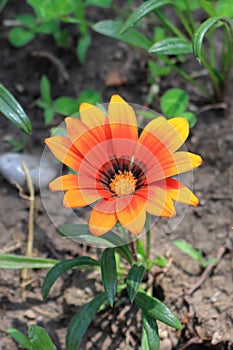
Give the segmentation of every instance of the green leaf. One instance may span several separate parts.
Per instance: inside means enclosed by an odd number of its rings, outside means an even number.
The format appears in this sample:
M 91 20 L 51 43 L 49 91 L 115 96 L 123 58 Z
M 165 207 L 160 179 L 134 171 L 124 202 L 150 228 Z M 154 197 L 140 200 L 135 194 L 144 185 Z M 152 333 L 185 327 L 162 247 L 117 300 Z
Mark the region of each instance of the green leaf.
M 45 109 L 44 112 L 44 117 L 45 125 L 48 126 L 52 121 L 54 117 L 55 112 L 53 107 L 49 107 Z
M 32 350 L 56 350 L 56 348 L 46 330 L 43 328 L 37 325 L 33 324 L 34 325 L 29 325 L 29 338 L 31 342 L 32 346 Z
M 155 259 L 151 260 L 147 260 L 147 269 L 150 270 L 152 266 L 153 266 L 157 265 L 155 266 L 166 267 L 167 265 L 167 260 L 162 256 L 157 256 Z
M 202 46 L 205 35 L 209 29 L 210 29 L 216 26 L 219 21 L 222 25 L 223 23 L 230 29 L 232 36 L 233 34 L 233 25 L 231 21 L 225 17 L 220 16 L 218 17 L 212 17 L 208 19 L 200 25 L 194 34 L 193 41 L 193 50 L 194 54 L 201 63 L 202 55 Z
M 119 242 L 120 246 L 116 248 L 116 252 L 123 258 L 127 261 L 130 263 L 128 264 L 132 264 L 133 260 L 131 251 L 130 250 L 128 245 L 121 245 L 120 243 L 120 239 Z M 116 241 L 115 239 L 115 243 L 116 245 Z
M 50 268 L 54 266 L 58 261 L 59 260 L 41 258 L 29 257 L 17 255 L 9 254 L 0 254 L 0 268 L 16 269 L 29 268 Z
M 114 233 L 113 231 L 109 231 L 109 232 L 100 237 L 99 237 L 92 235 L 87 224 L 66 224 L 59 227 L 59 232 L 63 235 L 73 240 L 77 240 L 78 242 L 82 242 L 88 244 L 95 244 L 101 247 L 116 247 L 124 245 L 128 242 Z
M 225 16 L 229 18 L 232 18 L 233 16 L 233 7 L 232 0 L 218 0 L 216 3 L 216 8 L 215 8 L 217 16 Z
M 75 0 L 65 0 L 67 1 L 61 0 L 27 0 L 27 3 L 32 6 L 38 17 L 42 19 L 44 21 L 49 21 L 53 19 L 58 19 L 63 16 L 75 11 Z
M 38 33 L 49 34 L 58 35 L 60 33 L 59 24 L 55 20 L 51 20 L 51 21 L 39 23 L 35 29 L 36 32 Z
M 11 335 L 15 341 L 19 343 L 25 349 L 31 350 L 32 348 L 31 342 L 27 339 L 23 333 L 18 330 L 14 328 L 8 328 L 6 331 L 6 333 Z
M 100 7 L 109 8 L 113 0 L 86 0 L 85 2 L 85 6 L 87 6 L 91 5 Z
M 189 100 L 188 95 L 185 90 L 174 88 L 167 90 L 161 98 L 160 103 L 162 111 L 168 118 L 183 115 L 181 114 L 187 110 Z
M 0 0 L 0 13 L 2 11 L 6 4 L 7 4 L 8 0 Z
M 163 6 L 170 4 L 173 4 L 173 1 L 169 0 L 150 0 L 146 1 L 133 12 L 128 18 L 123 27 L 121 31 L 121 34 L 125 33 L 127 31 L 132 27 L 144 17 L 151 12 L 156 10 Z
M 181 329 L 182 327 L 179 320 L 166 305 L 161 302 L 157 299 L 147 295 L 146 294 L 142 292 L 138 292 L 138 293 L 135 298 L 135 302 L 138 307 L 142 309 L 144 313 L 150 317 L 155 320 L 158 320 L 168 325 L 177 329 Z
M 23 131 L 28 134 L 30 133 L 32 129 L 30 121 L 25 112 L 21 106 L 18 102 L 13 96 L 4 86 L 0 84 L 0 113 L 1 113 L 14 124 L 18 127 Z
M 33 15 L 27 14 L 22 14 L 18 16 L 17 15 L 17 19 L 25 26 L 30 29 L 34 29 L 37 25 L 36 19 Z
M 83 268 L 88 266 L 95 267 L 93 266 L 98 266 L 100 265 L 98 261 L 89 257 L 83 256 L 75 258 L 59 262 L 48 272 L 44 280 L 42 287 L 42 293 L 43 299 L 46 299 L 52 286 L 59 277 L 65 272 L 70 269 L 77 268 Z
M 91 89 L 85 89 L 85 90 L 81 92 L 77 100 L 79 105 L 77 106 L 79 107 L 81 103 L 86 102 L 90 103 L 91 104 L 95 104 L 100 102 L 101 100 L 101 96 L 99 92 L 95 90 Z
M 197 122 L 197 118 L 194 113 L 190 112 L 183 112 L 181 116 L 185 118 L 188 122 L 191 129 Z
M 142 312 L 142 316 L 143 326 L 145 333 L 148 346 L 148 350 L 160 350 L 160 340 L 158 332 L 158 328 L 156 320 L 147 315 L 145 312 Z
M 52 100 L 51 95 L 51 86 L 48 77 L 45 75 L 43 75 L 40 80 L 40 90 L 42 98 L 42 100 L 48 104 L 49 105 L 51 105 Z
M 173 242 L 177 248 L 179 248 L 182 252 L 187 254 L 192 258 L 198 261 L 201 261 L 203 258 L 201 251 L 197 250 L 194 248 L 188 243 L 181 240 L 174 240 Z
M 20 27 L 18 27 L 10 30 L 9 36 L 9 40 L 12 45 L 19 48 L 25 45 L 35 38 L 36 34 L 32 31 L 24 29 Z
M 102 279 L 105 290 L 106 296 L 107 294 L 108 300 L 110 305 L 113 306 L 114 300 L 116 295 L 117 287 L 117 273 L 116 266 L 115 249 L 113 248 L 106 248 L 102 254 L 101 261 L 101 271 Z
M 91 37 L 89 33 L 85 34 L 87 35 L 81 37 L 78 41 L 76 49 L 76 54 L 80 63 L 83 64 L 85 62 L 87 51 L 90 45 L 91 41 Z
M 56 99 L 54 103 L 54 108 L 56 112 L 66 116 L 70 116 L 73 114 L 78 112 L 79 105 L 80 105 L 78 101 L 76 99 L 68 97 L 61 97 L 57 99 Z
M 137 255 L 138 253 L 143 260 L 146 258 L 146 253 L 144 247 L 143 241 L 139 239 L 136 241 L 137 249 Z
M 66 340 L 66 350 L 77 350 L 79 346 L 83 336 L 84 335 L 94 316 L 97 312 L 102 304 L 106 302 L 107 302 L 107 298 L 105 294 L 106 293 L 101 293 L 88 303 L 86 305 L 82 306 L 78 313 L 74 316 L 68 328 Z
M 140 263 L 135 263 L 131 268 L 129 271 L 126 282 L 127 286 L 127 290 L 129 298 L 131 303 L 133 302 L 136 295 L 139 289 L 145 271 L 145 267 L 144 264 Z
M 95 24 L 92 28 L 94 30 L 99 33 L 113 38 L 124 42 L 133 46 L 134 46 L 147 50 L 151 47 L 152 44 L 151 41 L 144 36 L 140 33 L 133 29 L 129 30 L 127 33 L 121 34 L 121 30 L 123 22 L 119 20 L 104 20 Z
M 168 55 L 174 55 L 187 54 L 192 52 L 192 45 L 187 39 L 181 38 L 168 38 L 166 39 L 165 39 L 155 43 L 149 50 L 150 53 L 154 53 Z

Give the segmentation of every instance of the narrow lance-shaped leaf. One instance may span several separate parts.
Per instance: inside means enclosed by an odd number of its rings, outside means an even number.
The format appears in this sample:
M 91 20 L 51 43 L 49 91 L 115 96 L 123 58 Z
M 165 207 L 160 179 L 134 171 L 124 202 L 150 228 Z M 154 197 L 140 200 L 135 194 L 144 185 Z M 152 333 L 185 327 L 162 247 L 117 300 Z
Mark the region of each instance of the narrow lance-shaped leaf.
M 11 335 L 13 339 L 21 345 L 25 349 L 31 350 L 32 348 L 31 342 L 29 341 L 23 333 L 18 330 L 14 328 L 8 328 L 6 331 L 6 333 Z
M 232 22 L 228 18 L 221 16 L 217 17 L 211 17 L 201 24 L 194 34 L 193 41 L 193 51 L 198 60 L 201 61 L 202 57 L 202 46 L 205 35 L 209 29 L 213 27 L 219 22 L 225 23 L 228 27 L 230 29 L 231 35 L 232 37 L 233 35 L 233 26 Z
M 158 320 L 168 325 L 177 329 L 181 329 L 182 327 L 179 320 L 166 305 L 161 302 L 157 299 L 147 295 L 146 294 L 142 292 L 138 292 L 138 293 L 135 298 L 135 302 L 137 306 L 143 310 L 148 316 L 155 320 Z
M 13 96 L 4 86 L 0 84 L 0 112 L 14 124 L 18 127 L 23 131 L 28 134 L 30 133 L 32 129 L 30 121 L 25 112 L 21 106 Z
M 37 257 L 29 257 L 10 254 L 0 254 L 0 268 L 16 269 L 29 268 L 35 268 L 33 269 L 40 268 L 50 268 L 54 266 L 58 261 L 59 260 L 41 258 Z
M 192 53 L 192 46 L 190 42 L 186 39 L 182 38 L 168 38 L 166 39 L 165 39 L 155 43 L 149 50 L 149 52 L 154 53 L 168 55 L 176 55 Z
M 91 28 L 94 30 L 99 33 L 116 39 L 124 42 L 130 45 L 138 47 L 147 50 L 152 46 L 153 42 L 143 35 L 137 31 L 133 29 L 131 29 L 126 33 L 122 34 L 120 33 L 123 23 L 122 21 L 118 20 L 105 20 L 98 22 Z
M 63 261 L 60 262 L 53 267 L 47 274 L 44 280 L 42 287 L 42 294 L 44 299 L 46 299 L 53 284 L 54 284 L 58 277 L 59 277 L 65 272 L 70 269 L 75 268 L 82 268 L 86 266 L 92 266 L 90 267 L 99 266 L 99 262 L 96 260 L 89 257 L 82 256 L 80 257 L 79 257 Z
M 86 305 L 82 306 L 78 313 L 74 316 L 68 328 L 66 340 L 66 350 L 77 350 L 79 346 L 83 336 L 84 335 L 94 316 L 97 312 L 102 304 L 104 304 L 107 300 L 105 293 L 101 293 L 94 298 L 88 303 Z
M 147 315 L 145 312 L 142 312 L 143 330 L 144 328 L 145 335 L 147 342 L 147 344 L 148 350 L 160 350 L 160 340 L 158 332 L 158 328 L 156 320 Z
M 144 17 L 151 12 L 158 9 L 163 6 L 170 4 L 173 4 L 174 2 L 170 0 L 150 0 L 145 2 L 134 11 L 128 18 L 123 27 L 121 31 L 121 34 L 125 33 L 128 30 L 132 27 Z
M 106 248 L 103 253 L 101 259 L 101 269 L 102 279 L 106 294 L 108 298 L 110 305 L 113 306 L 114 299 L 116 295 L 117 287 L 117 272 L 116 268 L 115 249 L 113 248 Z
M 34 324 L 29 326 L 29 338 L 32 345 L 32 350 L 56 350 L 56 348 L 46 330 L 42 327 L 38 326 Z
M 144 264 L 140 263 L 135 263 L 131 268 L 129 271 L 126 282 L 127 284 L 127 290 L 131 303 L 133 302 L 135 297 L 137 293 L 145 271 L 145 267 Z

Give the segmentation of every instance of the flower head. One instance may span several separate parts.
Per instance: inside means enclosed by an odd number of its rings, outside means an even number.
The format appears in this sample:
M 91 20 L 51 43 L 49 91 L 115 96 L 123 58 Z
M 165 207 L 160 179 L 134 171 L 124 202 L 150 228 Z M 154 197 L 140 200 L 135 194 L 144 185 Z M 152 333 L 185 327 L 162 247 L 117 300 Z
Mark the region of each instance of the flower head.
M 184 184 L 171 177 L 198 167 L 202 162 L 200 156 L 189 152 L 177 151 L 185 141 L 189 133 L 189 126 L 186 120 L 180 117 L 167 120 L 163 117 L 159 117 L 149 122 L 139 136 L 137 121 L 133 108 L 118 95 L 113 95 L 108 108 L 108 116 L 100 109 L 87 103 L 80 104 L 80 120 L 69 116 L 65 119 L 68 137 L 56 136 L 46 139 L 46 143 L 57 159 L 78 173 L 65 175 L 57 178 L 50 183 L 50 190 L 55 191 L 66 191 L 64 198 L 64 207 L 77 208 L 93 204 L 89 220 L 90 231 L 95 235 L 101 235 L 109 231 L 118 222 L 135 235 L 140 234 L 145 224 L 146 212 L 156 216 L 170 217 L 175 216 L 174 201 L 196 206 L 198 202 L 197 197 Z

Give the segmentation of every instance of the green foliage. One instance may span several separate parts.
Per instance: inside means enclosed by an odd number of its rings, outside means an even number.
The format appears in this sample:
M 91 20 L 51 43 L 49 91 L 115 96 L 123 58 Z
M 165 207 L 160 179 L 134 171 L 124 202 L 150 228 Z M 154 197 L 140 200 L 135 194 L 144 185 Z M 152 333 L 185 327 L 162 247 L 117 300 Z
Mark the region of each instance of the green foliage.
M 138 292 L 138 293 L 135 298 L 135 302 L 136 304 L 146 315 L 155 320 L 158 320 L 168 325 L 177 329 L 181 329 L 182 327 L 178 319 L 177 318 L 168 307 L 157 299 L 148 295 L 143 292 Z
M 102 305 L 107 302 L 107 297 L 105 293 L 101 293 L 92 299 L 90 302 L 83 306 L 81 308 L 78 312 L 73 318 L 68 328 L 66 340 L 66 350 L 77 350 L 79 346 L 83 336 L 84 335 L 94 316 Z
M 167 118 L 171 118 L 175 117 L 180 116 L 184 117 L 189 123 L 191 128 L 194 126 L 197 120 L 195 115 L 193 113 L 185 111 L 188 109 L 189 99 L 187 92 L 181 89 L 175 88 L 166 91 L 162 96 L 160 102 L 161 109 L 163 113 Z
M 29 340 L 31 343 L 31 349 L 34 350 L 56 350 L 56 348 L 46 330 L 42 327 L 41 327 L 34 324 L 29 326 Z
M 136 295 L 139 289 L 145 270 L 145 265 L 142 263 L 135 263 L 130 269 L 128 273 L 127 280 L 126 279 L 127 289 L 128 295 L 131 303 L 133 302 Z
M 160 350 L 160 340 L 158 332 L 158 328 L 156 320 L 147 315 L 145 312 L 142 312 L 143 330 L 142 346 L 142 350 Z
M 101 272 L 102 280 L 107 298 L 110 305 L 111 306 L 113 306 L 114 300 L 116 296 L 117 286 L 117 271 L 116 266 L 115 249 L 113 248 L 106 248 L 102 254 L 100 265 L 101 265 Z
M 131 29 L 126 33 L 121 33 L 123 22 L 119 20 L 105 20 L 98 22 L 94 25 L 92 27 L 95 31 L 99 33 L 113 38 L 122 41 L 126 43 L 140 48 L 146 50 L 150 49 L 149 48 L 152 44 L 152 42 L 139 32 L 133 29 Z
M 20 129 L 27 134 L 30 134 L 32 129 L 30 121 L 28 117 L 23 109 L 19 103 L 13 96 L 4 86 L 0 84 L 0 113 L 1 113 L 9 120 Z
M 95 24 L 92 28 L 100 33 L 125 42 L 134 47 L 146 50 L 152 54 L 156 54 L 158 62 L 164 61 L 166 65 L 174 69 L 184 78 L 199 88 L 202 93 L 210 97 L 209 91 L 178 66 L 179 62 L 185 59 L 185 55 L 193 53 L 202 65 L 204 65 L 208 72 L 215 96 L 220 102 L 224 99 L 230 71 L 232 65 L 233 47 L 233 9 L 231 0 L 226 1 L 222 0 L 215 1 L 197 0 L 189 2 L 185 0 L 171 1 L 173 0 L 146 0 L 126 19 L 124 25 L 119 19 L 115 20 L 105 20 Z M 148 48 L 148 46 L 151 40 L 139 32 L 144 25 L 139 26 L 140 22 L 147 16 L 152 13 L 156 16 L 160 24 L 155 23 L 159 30 L 155 31 L 153 41 Z M 221 26 L 226 33 L 226 38 L 222 42 L 222 52 L 219 60 L 216 58 L 215 43 L 213 32 Z M 164 6 L 170 6 L 176 13 L 183 27 L 183 30 L 168 17 L 164 11 Z M 203 10 L 207 18 L 201 25 L 197 22 L 194 13 L 197 9 Z M 194 116 L 188 115 L 187 118 L 192 126 L 195 124 Z M 137 37 L 139 34 L 144 36 L 144 44 L 142 38 L 138 42 Z M 162 75 L 160 71 L 157 76 L 162 76 L 170 72 L 165 70 Z M 207 51 L 204 39 L 209 42 Z M 151 70 L 155 71 L 153 65 Z M 150 97 L 149 102 L 154 99 Z M 176 56 L 175 61 L 173 56 Z M 139 31 L 135 28 L 138 27 Z
M 44 121 L 46 126 L 51 124 L 56 113 L 58 113 L 66 116 L 70 116 L 78 112 L 79 107 L 82 102 L 88 102 L 94 104 L 100 102 L 101 96 L 97 91 L 91 89 L 87 89 L 82 92 L 77 99 L 63 96 L 55 100 L 52 99 L 51 92 L 51 86 L 47 76 L 43 75 L 40 81 L 40 85 L 41 99 L 37 100 L 37 106 L 44 110 Z
M 75 258 L 59 262 L 49 271 L 45 278 L 43 282 L 42 289 L 42 293 L 43 299 L 46 299 L 52 286 L 59 277 L 65 272 L 70 269 L 77 268 L 85 268 L 99 266 L 99 262 L 97 260 L 84 256 L 83 256 Z
M 6 333 L 12 336 L 13 339 L 25 349 L 31 350 L 32 349 L 32 345 L 31 343 L 26 337 L 23 333 L 18 330 L 14 328 L 8 328 L 7 330 L 6 328 Z
M 0 254 L 0 268 L 14 269 L 31 268 L 35 269 L 40 268 L 50 268 L 54 266 L 58 261 L 53 259 L 48 259 L 36 257 L 29 257 L 17 255 L 9 254 Z
M 69 30 L 62 30 L 61 25 L 63 22 L 69 24 L 76 24 L 79 32 L 80 36 L 76 46 L 76 51 L 77 57 L 81 64 L 85 62 L 87 52 L 92 40 L 89 30 L 90 25 L 87 20 L 85 12 L 88 6 L 95 6 L 107 8 L 111 5 L 112 0 L 102 0 L 98 1 L 94 0 L 66 0 L 68 1 L 60 0 L 27 0 L 27 3 L 33 8 L 35 15 L 25 14 L 16 17 L 17 20 L 21 22 L 21 25 L 12 29 L 9 34 L 9 39 L 12 44 L 17 47 L 21 47 L 25 45 L 35 38 L 39 34 L 45 34 L 52 35 L 58 47 L 66 47 L 68 43 Z
M 20 140 L 15 139 L 9 136 L 4 137 L 4 141 L 8 142 L 12 147 L 12 152 L 19 152 L 25 149 L 27 143 L 28 137 L 26 134 L 22 134 L 24 135 L 20 138 Z
M 193 247 L 188 243 L 184 241 L 180 240 L 175 240 L 173 242 L 177 248 L 178 248 L 184 253 L 188 255 L 193 259 L 199 261 L 200 265 L 204 268 L 215 262 L 216 262 L 216 258 L 211 258 L 207 260 L 204 258 L 203 253 L 199 250 L 198 250 Z

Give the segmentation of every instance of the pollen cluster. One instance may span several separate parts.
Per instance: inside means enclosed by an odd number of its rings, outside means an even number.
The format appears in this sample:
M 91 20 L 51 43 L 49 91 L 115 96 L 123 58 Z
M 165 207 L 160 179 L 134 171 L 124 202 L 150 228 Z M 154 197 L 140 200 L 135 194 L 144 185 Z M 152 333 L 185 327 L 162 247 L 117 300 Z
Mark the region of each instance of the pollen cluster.
M 115 195 L 120 196 L 124 196 L 129 195 L 134 193 L 135 191 L 137 180 L 134 176 L 132 172 L 124 170 L 124 172 L 119 171 L 119 173 L 114 175 L 114 176 L 111 180 L 110 184 L 109 185 L 110 189 Z

